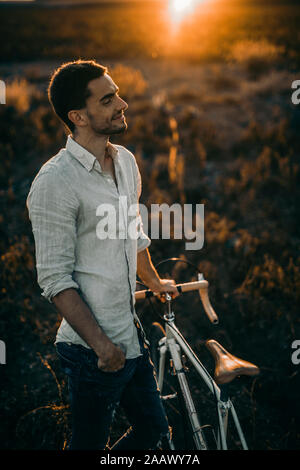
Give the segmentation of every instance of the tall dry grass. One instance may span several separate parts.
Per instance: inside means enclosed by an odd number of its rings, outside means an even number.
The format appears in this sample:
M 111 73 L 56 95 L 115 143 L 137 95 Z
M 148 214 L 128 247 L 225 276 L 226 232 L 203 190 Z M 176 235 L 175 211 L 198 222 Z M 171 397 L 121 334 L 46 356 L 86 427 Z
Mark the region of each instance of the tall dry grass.
M 215 101 L 221 76 L 232 77 L 237 69 L 230 64 L 202 69 L 200 86 L 187 94 L 187 74 L 179 65 L 171 86 L 169 73 L 160 77 L 162 86 L 157 89 L 155 81 L 145 77 L 142 62 L 140 67 L 121 64 L 112 68 L 115 80 L 129 100 L 127 133 L 116 140 L 136 153 L 143 178 L 142 203 L 205 203 L 205 244 L 203 250 L 186 253 L 183 241 L 153 240 L 151 250 L 154 262 L 170 256 L 185 256 L 200 267 L 209 281 L 212 302 L 220 316 L 221 324 L 218 330 L 212 329 L 205 318 L 197 300 L 190 298 L 188 314 L 179 317 L 180 327 L 194 348 L 198 348 L 200 338 L 214 337 L 237 355 L 258 363 L 264 373 L 255 381 L 236 382 L 232 388 L 238 395 L 239 411 L 251 448 L 294 448 L 297 444 L 299 435 L 294 414 L 298 391 L 295 382 L 297 371 L 291 362 L 289 345 L 299 333 L 297 302 L 299 289 L 297 208 L 295 201 L 298 194 L 299 162 L 299 111 L 287 102 L 283 76 L 278 80 L 262 75 L 254 87 L 246 68 L 241 67 L 227 90 L 235 94 L 234 104 L 223 97 Z M 53 349 L 53 342 L 60 319 L 53 307 L 42 299 L 36 281 L 33 238 L 25 206 L 25 201 L 30 184 L 41 165 L 66 143 L 63 128 L 53 115 L 45 95 L 46 83 L 36 82 L 37 72 L 31 80 L 12 80 L 9 90 L 9 104 L 0 108 L 3 133 L 0 148 L 1 213 L 0 222 L 0 271 L 1 281 L 0 304 L 0 335 L 9 345 L 8 363 L 0 388 L 2 422 L 0 426 L 1 441 L 4 448 L 62 448 L 70 430 L 67 386 Z M 193 391 L 206 421 L 210 398 L 200 389 L 197 380 L 191 376 Z M 111 439 L 117 439 L 128 423 L 120 413 L 119 420 Z M 182 268 L 175 273 L 179 281 L 189 280 L 194 273 Z M 141 313 L 146 328 L 156 319 L 151 312 Z M 291 399 L 283 411 L 281 406 L 287 395 Z M 217 80 L 208 85 L 213 69 Z M 273 87 L 269 93 L 265 82 L 269 80 Z M 204 355 L 200 345 L 197 353 Z M 259 84 L 265 87 L 262 94 Z

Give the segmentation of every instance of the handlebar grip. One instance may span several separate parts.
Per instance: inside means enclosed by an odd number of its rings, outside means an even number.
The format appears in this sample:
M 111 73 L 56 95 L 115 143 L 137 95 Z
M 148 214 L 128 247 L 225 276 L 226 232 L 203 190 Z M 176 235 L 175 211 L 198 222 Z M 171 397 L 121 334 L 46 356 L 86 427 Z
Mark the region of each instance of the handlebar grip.
M 205 311 L 207 316 L 211 322 L 211 323 L 216 324 L 220 323 L 218 317 L 209 301 L 208 292 L 208 287 L 199 289 L 199 295 L 203 305 Z

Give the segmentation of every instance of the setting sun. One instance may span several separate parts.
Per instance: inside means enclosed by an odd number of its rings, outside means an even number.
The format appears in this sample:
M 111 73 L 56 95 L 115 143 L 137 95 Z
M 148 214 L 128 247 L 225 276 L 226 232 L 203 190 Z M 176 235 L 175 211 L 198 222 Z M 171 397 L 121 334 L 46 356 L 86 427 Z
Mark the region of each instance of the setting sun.
M 175 12 L 182 12 L 191 9 L 194 4 L 195 4 L 195 0 L 172 0 L 171 5 L 171 6 Z
M 204 0 L 169 0 L 169 9 L 170 15 L 173 21 L 177 22 L 181 20 L 188 14 L 192 13 L 195 9 L 197 5 L 204 2 Z

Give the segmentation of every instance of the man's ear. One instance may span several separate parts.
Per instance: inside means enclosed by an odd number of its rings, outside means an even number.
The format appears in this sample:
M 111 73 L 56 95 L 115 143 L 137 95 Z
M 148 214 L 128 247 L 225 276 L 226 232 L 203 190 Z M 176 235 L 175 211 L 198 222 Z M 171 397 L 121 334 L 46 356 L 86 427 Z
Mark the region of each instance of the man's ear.
M 87 122 L 87 120 L 85 114 L 81 111 L 76 110 L 72 110 L 68 112 L 68 117 L 71 122 L 76 126 L 78 127 L 82 127 L 86 126 Z

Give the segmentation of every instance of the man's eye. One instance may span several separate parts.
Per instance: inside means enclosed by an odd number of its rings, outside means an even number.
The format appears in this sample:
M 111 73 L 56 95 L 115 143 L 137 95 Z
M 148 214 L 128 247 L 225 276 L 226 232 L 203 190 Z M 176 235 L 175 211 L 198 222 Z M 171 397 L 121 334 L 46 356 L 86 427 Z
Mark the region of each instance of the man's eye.
M 107 99 L 103 101 L 104 106 L 105 105 L 108 105 L 111 101 L 111 97 L 110 99 Z

